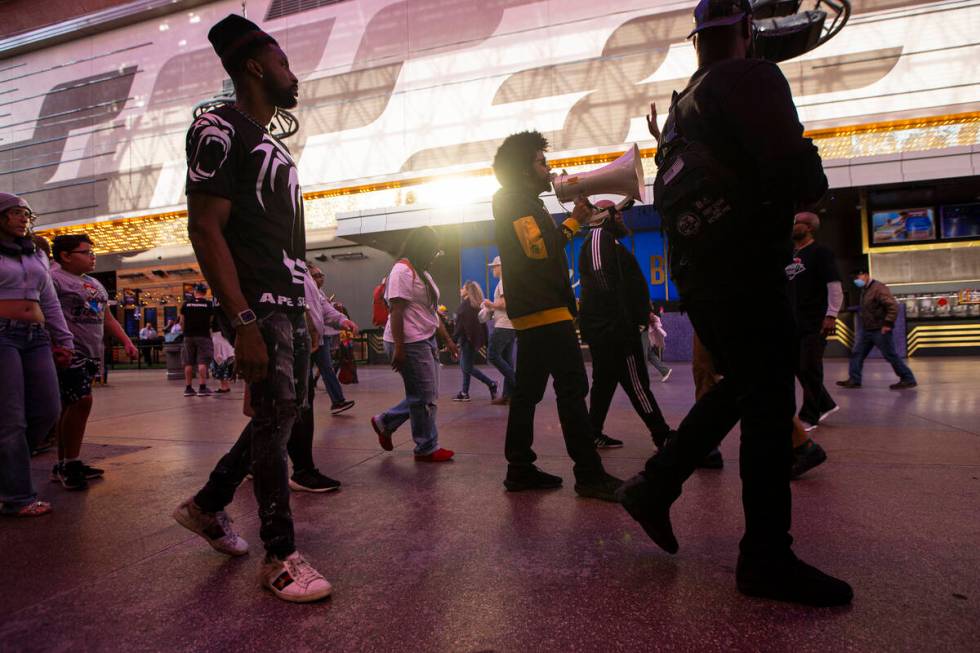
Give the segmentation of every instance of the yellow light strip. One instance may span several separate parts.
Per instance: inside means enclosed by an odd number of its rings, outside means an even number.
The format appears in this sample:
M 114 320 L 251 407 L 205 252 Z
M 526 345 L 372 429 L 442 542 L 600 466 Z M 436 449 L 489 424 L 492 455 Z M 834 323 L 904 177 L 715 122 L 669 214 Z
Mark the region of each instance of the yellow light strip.
M 186 232 L 173 223 L 187 219 L 186 210 L 37 230 L 39 234 L 49 238 L 67 233 L 84 233 L 97 234 L 101 244 L 98 248 L 99 253 L 125 252 L 165 245 L 188 244 Z M 980 122 L 980 112 L 964 113 L 890 121 L 883 121 L 858 125 L 811 130 L 805 132 L 806 136 L 820 140 L 874 133 L 887 133 L 895 131 L 974 123 Z M 464 173 L 422 177 L 349 186 L 333 189 L 303 193 L 304 200 L 311 200 L 398 189 L 459 177 L 486 176 L 492 174 L 492 168 L 482 168 Z M 618 151 L 550 160 L 554 168 L 568 168 L 612 162 L 624 153 Z M 958 242 L 952 243 L 902 246 L 887 248 L 888 252 L 979 246 L 977 242 Z M 866 201 L 862 201 L 862 250 L 869 252 L 867 228 Z M 655 156 L 656 148 L 640 149 L 641 158 L 648 159 Z M 155 237 L 139 233 L 151 225 L 157 225 Z
M 917 129 L 966 123 L 980 122 L 980 111 L 927 117 L 867 123 L 858 125 L 810 130 L 804 132 L 805 136 L 815 139 L 833 138 L 866 133 L 881 133 L 900 130 Z
M 926 333 L 917 333 L 911 336 L 908 340 L 931 339 L 953 337 L 980 337 L 980 329 L 963 329 L 965 330 Z
M 937 282 L 912 282 L 890 283 L 888 285 L 889 287 L 906 286 L 911 286 L 928 285 L 931 283 L 976 283 L 980 284 L 980 279 L 954 279 L 952 280 Z M 938 295 L 946 292 L 944 291 L 936 291 Z
M 925 349 L 950 348 L 957 347 L 955 348 L 969 347 L 973 348 L 980 347 L 980 342 L 973 343 L 971 342 L 952 342 L 950 343 L 923 343 L 910 348 L 908 354 L 910 356 L 915 353 L 918 349 Z
M 879 246 L 869 247 L 864 253 L 876 255 L 901 252 L 922 251 L 933 251 L 949 249 L 955 249 L 971 247 L 980 247 L 980 241 L 948 241 L 950 242 L 932 243 L 927 243 L 911 245 L 891 246 Z M 863 217 L 863 224 L 867 225 L 867 220 Z M 864 229 L 866 232 L 867 228 L 865 225 Z M 910 285 L 919 285 L 917 284 L 907 284 Z
M 980 330 L 980 324 L 971 324 L 957 324 L 935 325 L 915 325 L 910 331 L 910 335 L 917 333 L 919 331 L 943 331 L 965 329 L 976 329 Z

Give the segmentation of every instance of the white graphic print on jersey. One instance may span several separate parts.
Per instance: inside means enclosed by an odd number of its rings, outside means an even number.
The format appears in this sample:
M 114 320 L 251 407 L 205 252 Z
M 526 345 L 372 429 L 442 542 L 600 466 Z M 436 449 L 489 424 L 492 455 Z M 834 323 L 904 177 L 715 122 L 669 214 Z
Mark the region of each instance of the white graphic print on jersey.
M 288 181 L 290 198 L 292 202 L 294 218 L 297 214 L 300 191 L 297 169 L 288 151 L 280 144 L 268 135 L 263 135 L 262 142 L 253 149 L 252 153 L 258 152 L 262 153 L 264 158 L 256 183 L 256 196 L 260 206 L 264 209 L 266 208 L 263 200 L 263 187 L 267 186 L 270 193 L 274 193 L 276 189 L 275 185 L 278 171 L 281 166 L 287 166 L 289 170 L 289 177 Z
M 225 162 L 230 150 L 235 131 L 232 125 L 214 113 L 205 113 L 192 126 L 190 139 L 194 146 L 194 151 L 190 153 L 189 159 L 188 176 L 191 181 L 200 182 L 212 178 Z

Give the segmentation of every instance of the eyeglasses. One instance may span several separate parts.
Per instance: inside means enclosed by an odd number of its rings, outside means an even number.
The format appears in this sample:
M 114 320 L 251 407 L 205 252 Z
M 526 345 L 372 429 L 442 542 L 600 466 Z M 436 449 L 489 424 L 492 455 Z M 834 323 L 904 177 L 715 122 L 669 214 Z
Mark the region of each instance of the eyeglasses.
M 37 216 L 29 209 L 22 207 L 14 207 L 7 210 L 7 215 L 11 217 L 20 218 L 27 218 L 33 226 Z
M 90 249 L 88 250 L 73 250 L 68 252 L 68 254 L 81 254 L 86 255 L 94 259 L 96 256 L 95 252 Z

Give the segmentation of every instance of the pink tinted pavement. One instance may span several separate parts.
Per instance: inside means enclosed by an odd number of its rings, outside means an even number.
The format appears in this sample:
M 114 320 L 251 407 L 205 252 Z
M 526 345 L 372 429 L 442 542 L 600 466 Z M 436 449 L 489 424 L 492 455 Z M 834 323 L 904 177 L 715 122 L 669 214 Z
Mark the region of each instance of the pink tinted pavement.
M 723 443 L 724 470 L 696 472 L 672 512 L 681 550 L 675 557 L 661 552 L 617 505 L 576 498 L 550 390 L 537 415 L 536 448 L 541 468 L 565 477 L 564 489 L 508 495 L 500 485 L 507 467 L 502 454 L 506 408 L 490 405 L 483 386 L 474 386 L 471 404 L 452 403 L 460 378 L 458 369 L 443 369 L 439 419 L 441 444 L 457 451 L 454 462 L 437 465 L 413 462 L 408 424 L 396 433 L 394 452 L 382 452 L 367 420 L 401 398 L 401 382 L 385 367 L 361 369 L 359 385 L 346 388 L 357 407 L 334 418 L 322 389 L 317 394 L 315 456 L 321 471 L 344 482 L 340 493 L 292 495 L 298 546 L 335 586 L 331 600 L 304 607 L 282 603 L 260 589 L 256 578 L 262 550 L 252 490 L 246 481 L 229 511 L 253 551 L 242 559 L 226 559 L 169 517 L 177 503 L 196 491 L 243 426 L 240 385 L 227 397 L 183 398 L 181 384 L 164 380 L 162 370 L 112 373 L 109 387 L 98 388 L 83 457 L 106 468 L 106 478 L 84 493 L 68 492 L 47 480 L 54 456 L 45 454 L 33 460 L 35 484 L 56 509 L 48 518 L 0 521 L 0 547 L 6 560 L 0 575 L 0 649 L 7 651 L 91 650 L 568 651 L 975 651 L 980 635 L 980 369 L 975 359 L 913 359 L 920 386 L 913 391 L 891 392 L 892 373 L 884 362 L 869 361 L 863 389 L 845 391 L 831 385 L 845 374 L 844 361 L 827 361 L 827 380 L 842 409 L 813 433 L 830 460 L 794 483 L 794 536 L 800 557 L 853 583 L 856 598 L 848 608 L 819 610 L 745 598 L 734 588 L 734 568 L 742 523 L 739 493 L 737 428 Z M 654 448 L 622 392 L 617 394 L 605 433 L 624 440 L 624 448 L 602 452 L 609 472 L 625 478 L 637 472 Z M 678 365 L 668 383 L 653 388 L 670 423 L 677 425 L 694 397 L 689 366 Z

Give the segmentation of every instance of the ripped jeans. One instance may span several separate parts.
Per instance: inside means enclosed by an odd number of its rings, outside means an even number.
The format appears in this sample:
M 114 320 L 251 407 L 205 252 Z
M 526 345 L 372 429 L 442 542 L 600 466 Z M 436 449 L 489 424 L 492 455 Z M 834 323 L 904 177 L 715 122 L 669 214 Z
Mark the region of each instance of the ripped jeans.
M 289 503 L 287 443 L 300 409 L 306 404 L 310 359 L 310 339 L 303 314 L 272 313 L 259 319 L 259 326 L 269 354 L 268 374 L 264 380 L 250 385 L 251 407 L 255 414 L 232 448 L 217 464 L 204 487 L 194 498 L 196 505 L 206 512 L 222 511 L 233 499 L 235 491 L 247 474 L 251 473 L 260 519 L 260 536 L 269 554 L 283 559 L 295 551 L 293 523 Z
M 434 336 L 428 340 L 405 344 L 405 364 L 401 374 L 404 382 L 406 397 L 401 403 L 378 415 L 384 429 L 393 432 L 407 420 L 411 421 L 412 437 L 416 445 L 414 451 L 415 455 L 427 455 L 438 449 L 438 433 L 436 424 L 437 408 L 435 401 L 438 395 L 438 373 L 437 348 Z M 394 344 L 386 341 L 384 344 L 386 353 L 391 356 L 394 350 Z

